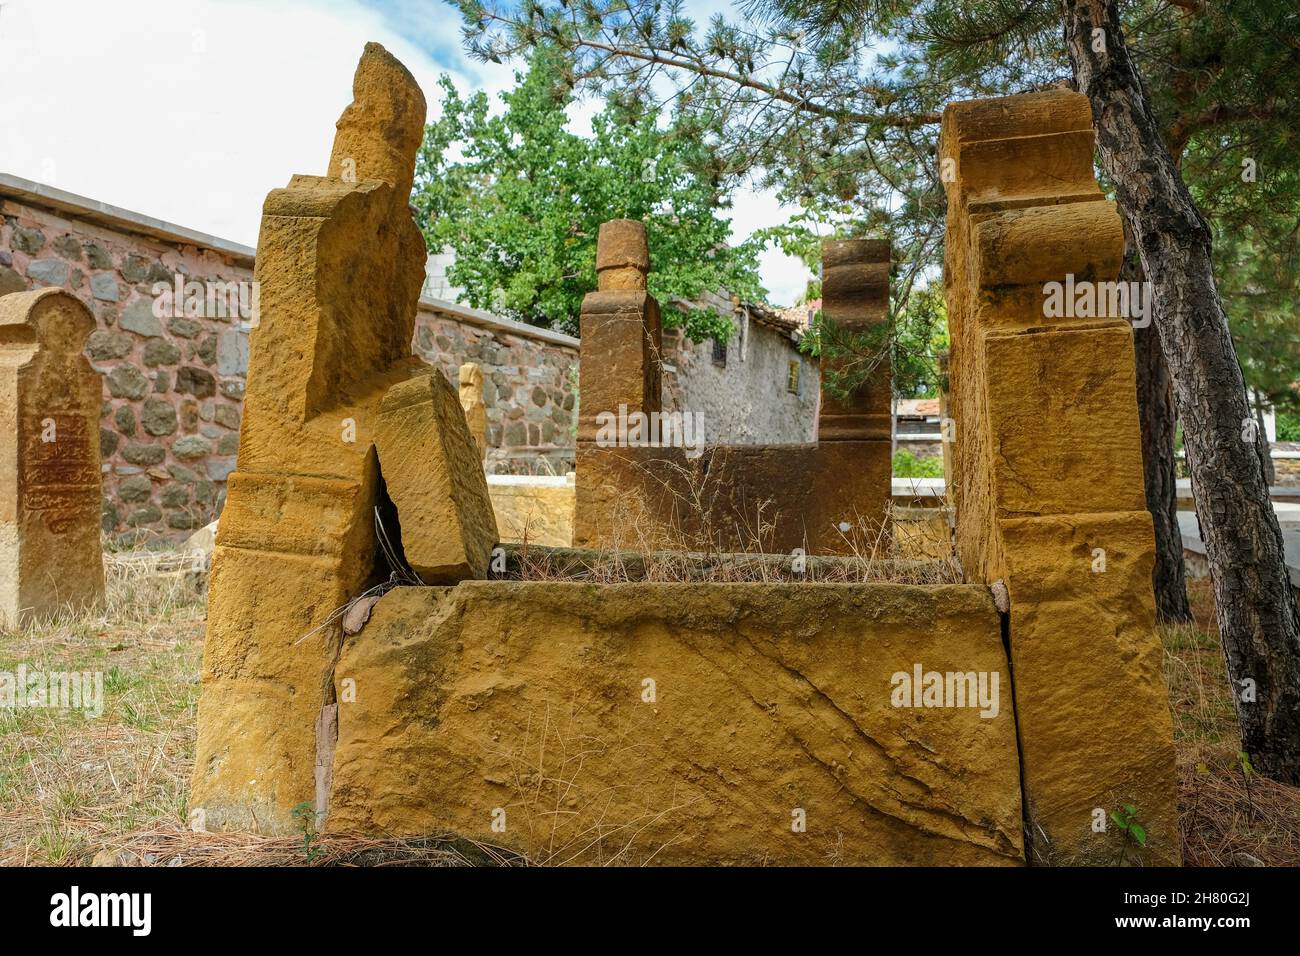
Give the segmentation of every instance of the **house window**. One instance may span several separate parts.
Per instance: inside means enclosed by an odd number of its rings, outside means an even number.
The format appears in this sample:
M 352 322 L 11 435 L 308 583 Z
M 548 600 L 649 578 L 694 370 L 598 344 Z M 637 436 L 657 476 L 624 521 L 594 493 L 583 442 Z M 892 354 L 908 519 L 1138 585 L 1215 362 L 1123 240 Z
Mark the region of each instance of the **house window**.
M 788 392 L 797 395 L 799 391 L 800 369 L 800 361 L 793 360 L 788 363 L 788 371 L 786 387 Z
M 714 339 L 712 345 L 712 359 L 714 364 L 722 367 L 726 367 L 727 357 L 727 343 Z

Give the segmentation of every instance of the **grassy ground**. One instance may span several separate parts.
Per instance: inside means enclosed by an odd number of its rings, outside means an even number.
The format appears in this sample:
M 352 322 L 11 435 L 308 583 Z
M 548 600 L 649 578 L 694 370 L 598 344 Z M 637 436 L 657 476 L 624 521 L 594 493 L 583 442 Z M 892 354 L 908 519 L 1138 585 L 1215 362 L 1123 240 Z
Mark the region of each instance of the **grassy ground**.
M 49 710 L 0 710 L 0 865 L 85 864 L 93 861 L 158 865 L 415 863 L 437 865 L 504 861 L 490 848 L 441 838 L 407 841 L 329 838 L 268 839 L 246 834 L 195 834 L 187 826 L 187 792 L 193 754 L 205 599 L 181 576 L 157 573 L 156 563 L 117 555 L 108 562 L 108 602 L 103 614 L 50 621 L 22 632 L 0 632 L 0 670 L 101 671 L 104 676 L 104 714 L 97 719 Z M 1193 600 L 1199 618 L 1196 626 L 1164 629 L 1165 669 L 1175 721 L 1185 862 L 1190 865 L 1300 865 L 1300 791 L 1249 775 L 1241 765 L 1234 712 L 1204 582 L 1193 582 Z
M 45 709 L 0 709 L 0 865 L 83 863 L 118 835 L 146 827 L 182 827 L 185 820 L 189 769 L 193 755 L 205 602 L 182 575 L 160 574 L 156 560 L 111 556 L 107 563 L 107 603 L 102 613 L 55 619 L 19 632 L 0 632 L 0 671 L 14 672 L 20 663 L 30 671 L 103 672 L 104 713 L 92 721 L 80 712 Z

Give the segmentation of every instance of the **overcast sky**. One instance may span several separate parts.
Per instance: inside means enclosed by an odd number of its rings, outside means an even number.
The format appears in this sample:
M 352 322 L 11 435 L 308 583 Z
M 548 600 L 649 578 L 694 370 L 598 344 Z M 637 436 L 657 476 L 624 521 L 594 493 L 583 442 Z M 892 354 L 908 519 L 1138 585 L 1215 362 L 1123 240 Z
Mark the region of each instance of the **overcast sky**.
M 262 199 L 270 189 L 285 185 L 292 173 L 324 173 L 337 117 L 349 101 L 352 72 L 366 40 L 378 40 L 407 65 L 430 99 L 430 114 L 437 114 L 435 77 L 449 71 L 463 91 L 483 89 L 494 95 L 510 85 L 516 65 L 477 64 L 462 52 L 457 13 L 440 0 L 0 0 L 0 170 L 245 244 L 255 245 Z M 762 261 L 762 277 L 774 304 L 789 305 L 803 289 L 808 274 L 796 261 L 771 251 Z M 770 195 L 746 191 L 737 197 L 732 233 L 740 240 L 756 228 L 785 221 L 788 215 Z M 700 19 L 728 5 L 720 0 L 695 0 L 687 5 Z

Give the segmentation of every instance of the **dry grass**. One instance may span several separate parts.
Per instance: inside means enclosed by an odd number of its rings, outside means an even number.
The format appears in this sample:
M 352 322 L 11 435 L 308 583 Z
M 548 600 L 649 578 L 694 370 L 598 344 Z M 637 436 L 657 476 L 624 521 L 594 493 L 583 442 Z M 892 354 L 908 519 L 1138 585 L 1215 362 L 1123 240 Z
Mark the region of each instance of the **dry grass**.
M 107 841 L 100 860 L 111 865 L 212 867 L 247 866 L 416 866 L 431 867 L 523 865 L 518 856 L 484 844 L 451 835 L 404 839 L 386 839 L 339 835 L 284 838 L 271 838 L 249 833 L 217 832 L 193 832 L 182 827 L 169 826 L 129 833 Z
M 913 559 L 924 528 L 910 526 L 907 537 L 891 534 L 891 524 L 857 514 L 839 530 L 841 557 L 806 556 L 806 549 L 788 555 L 772 547 L 777 516 L 772 500 L 757 500 L 736 507 L 718 476 L 726 473 L 718 452 L 711 460 L 661 461 L 662 474 L 640 465 L 646 484 L 666 497 L 665 520 L 648 510 L 644 490 L 626 490 L 612 505 L 605 547 L 597 549 L 530 547 L 526 525 L 521 545 L 509 547 L 508 569 L 497 577 L 529 581 L 581 581 L 602 584 L 631 582 L 796 583 L 899 583 L 919 585 L 961 584 L 964 574 L 950 542 L 930 542 L 932 558 Z M 947 502 L 936 498 L 933 513 L 942 513 Z
M 82 712 L 23 708 L 0 710 L 0 864 L 52 864 L 87 862 L 91 853 L 114 835 L 161 822 L 183 825 L 193 749 L 205 599 L 171 553 L 106 554 L 107 601 L 101 612 L 57 615 L 17 631 L 0 631 L 0 670 L 14 672 L 21 663 L 29 671 L 102 673 L 104 714 L 90 721 Z
M 798 560 L 790 556 L 752 553 L 696 552 L 666 550 L 568 549 L 531 546 L 526 543 L 508 549 L 506 579 L 532 581 L 581 581 L 602 584 L 633 582 L 794 583 L 866 583 L 883 582 L 922 585 L 954 584 L 962 582 L 961 568 L 955 560 L 902 560 L 867 553 L 842 557 L 807 557 Z
M 498 849 L 444 835 L 409 841 L 330 836 L 273 839 L 250 834 L 190 832 L 187 825 L 188 784 L 193 755 L 205 599 L 176 567 L 174 555 L 108 555 L 108 602 L 103 612 L 87 615 L 64 615 L 17 632 L 0 632 L 0 670 L 98 671 L 104 674 L 105 710 L 100 718 L 36 709 L 0 710 L 0 865 L 85 864 L 101 851 L 111 862 L 150 865 L 508 865 L 521 862 Z M 1300 791 L 1245 773 L 1238 758 L 1237 725 L 1204 582 L 1192 582 L 1197 625 L 1164 629 L 1165 669 L 1175 721 L 1184 859 L 1188 865 L 1300 865 Z M 593 579 L 694 579 L 702 573 L 726 580 L 784 580 L 761 556 L 610 552 L 597 559 L 570 550 L 519 548 L 513 559 L 531 576 L 590 574 Z M 897 575 L 907 562 L 861 562 L 853 555 L 844 562 Z M 817 581 L 850 572 L 809 561 Z M 582 845 L 570 835 L 557 846 L 565 852 Z
M 1193 866 L 1300 865 L 1300 790 L 1263 778 L 1246 771 L 1239 756 L 1240 740 L 1226 669 L 1213 620 L 1207 580 L 1188 581 L 1196 621 L 1193 625 L 1163 627 L 1165 675 L 1175 722 L 1175 746 L 1179 781 L 1180 815 L 1184 864 Z

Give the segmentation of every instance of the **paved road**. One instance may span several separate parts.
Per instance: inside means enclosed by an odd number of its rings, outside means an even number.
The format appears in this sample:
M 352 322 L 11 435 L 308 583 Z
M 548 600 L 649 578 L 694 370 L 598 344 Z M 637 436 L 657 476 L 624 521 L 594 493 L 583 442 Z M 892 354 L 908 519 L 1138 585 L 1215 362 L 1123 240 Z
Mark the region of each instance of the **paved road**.
M 1300 506 L 1274 503 L 1279 515 L 1289 575 L 1293 586 L 1300 587 Z M 1184 550 L 1201 555 L 1205 555 L 1205 546 L 1201 539 L 1199 525 L 1194 512 L 1180 511 L 1178 517 Z

